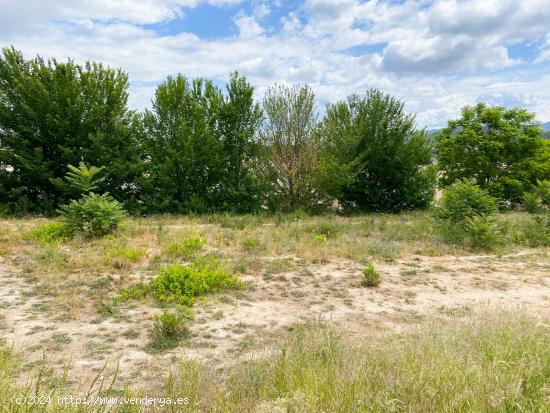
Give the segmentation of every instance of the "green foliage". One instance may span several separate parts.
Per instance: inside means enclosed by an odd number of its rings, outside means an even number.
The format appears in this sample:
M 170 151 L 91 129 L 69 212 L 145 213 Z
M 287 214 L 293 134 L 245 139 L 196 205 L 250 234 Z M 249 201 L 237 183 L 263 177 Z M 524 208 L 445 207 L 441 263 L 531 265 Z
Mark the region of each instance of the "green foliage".
M 438 163 L 441 173 L 441 183 L 446 186 L 462 179 L 472 179 L 481 187 L 488 190 L 493 196 L 508 200 L 519 201 L 524 193 L 529 191 L 538 179 L 547 179 L 550 175 L 550 151 L 548 143 L 542 139 L 542 130 L 535 119 L 535 115 L 523 109 L 506 109 L 502 107 L 489 107 L 481 103 L 473 107 L 464 107 L 460 119 L 449 121 L 448 126 L 438 134 L 436 148 Z
M 189 318 L 184 314 L 177 312 L 164 311 L 164 312 L 156 316 L 151 336 L 152 340 L 148 347 L 150 350 L 159 351 L 170 349 L 176 347 L 181 340 L 190 337 L 190 332 L 186 324 Z
M 375 269 L 373 264 L 369 262 L 368 266 L 363 269 L 363 282 L 365 286 L 370 287 L 375 287 L 379 286 L 381 282 L 381 278 L 379 273 Z
M 108 194 L 100 195 L 93 193 L 87 195 L 83 195 L 81 199 L 72 201 L 68 204 L 61 207 L 60 212 L 65 223 L 68 228 L 75 233 L 79 233 L 87 237 L 94 237 L 106 235 L 116 230 L 119 224 L 126 215 L 122 205 Z
M 404 113 L 404 103 L 388 94 L 375 90 L 370 90 L 363 99 L 356 95 L 350 96 L 347 101 L 334 104 L 329 106 L 320 131 L 323 141 L 322 159 L 324 164 L 332 171 L 329 175 L 331 181 L 340 185 L 331 192 L 340 198 L 345 205 L 371 211 L 394 211 L 426 207 L 432 201 L 435 185 L 435 171 L 431 164 L 431 148 L 425 132 L 416 130 L 414 116 Z
M 160 269 L 159 275 L 151 282 L 152 290 L 159 301 L 171 301 L 187 305 L 192 305 L 196 296 L 228 289 L 240 288 L 243 284 L 236 277 L 224 270 L 219 262 L 213 259 L 204 258 L 187 266 L 179 264 L 168 265 Z
M 548 213 L 542 215 L 536 215 L 531 218 L 530 222 L 523 226 L 523 233 L 529 246 L 534 248 L 550 246 L 550 214 Z
M 435 209 L 435 213 L 438 218 L 444 219 L 453 222 L 459 222 L 463 221 L 467 218 L 471 218 L 475 216 L 483 216 L 491 214 L 497 211 L 497 201 L 485 190 L 476 185 L 473 181 L 463 180 L 457 182 L 450 187 L 444 190 L 442 197 Z
M 65 241 L 72 237 L 73 233 L 71 229 L 64 222 L 52 221 L 39 225 L 35 228 L 25 233 L 24 238 L 27 240 L 34 241 L 43 244 L 49 244 L 54 243 L 60 241 Z
M 544 209 L 550 209 L 550 180 L 545 180 L 541 181 L 539 180 L 532 188 L 531 192 L 524 192 L 522 199 L 522 203 L 525 208 L 529 213 L 536 214 L 540 213 L 544 211 Z
M 250 237 L 247 237 L 241 241 L 241 246 L 244 251 L 248 253 L 255 253 L 262 249 L 262 245 L 259 239 Z
M 263 107 L 265 114 L 265 121 L 260 135 L 261 139 L 262 149 L 257 165 L 258 172 L 266 186 L 265 195 L 265 202 L 272 209 L 291 211 L 299 208 L 311 209 L 319 199 L 316 189 L 316 177 L 320 169 L 319 154 L 319 141 L 315 130 L 317 123 L 317 116 L 315 112 L 315 96 L 310 87 L 276 85 L 268 89 L 263 101 Z
M 538 194 L 533 192 L 524 192 L 522 199 L 522 203 L 525 208 L 527 212 L 534 214 L 541 212 L 542 208 L 542 203 L 540 198 Z
M 206 212 L 231 210 L 241 212 L 259 208 L 257 183 L 251 171 L 252 158 L 258 148 L 254 142 L 254 134 L 261 117 L 260 109 L 253 101 L 253 89 L 243 76 L 233 73 L 227 86 L 227 96 L 209 80 L 197 79 L 190 81 L 183 76 L 169 77 L 157 87 L 152 110 L 146 110 L 143 116 L 143 141 L 148 163 L 147 178 L 144 183 L 146 206 L 149 211 L 162 212 Z
M 195 257 L 198 252 L 203 251 L 207 244 L 207 239 L 199 236 L 195 236 L 197 237 L 192 237 L 176 242 L 170 244 L 164 247 L 164 252 L 170 256 L 175 257 L 181 258 L 187 260 Z
M 69 171 L 65 177 L 70 187 L 82 194 L 86 194 L 94 191 L 98 189 L 98 185 L 106 179 L 98 177 L 98 174 L 104 171 L 104 167 L 99 168 L 94 166 L 89 167 L 82 162 L 80 162 L 78 167 L 68 164 Z
M 125 73 L 90 62 L 80 66 L 71 61 L 61 63 L 55 60 L 46 61 L 39 57 L 26 61 L 22 54 L 13 48 L 5 48 L 0 58 L 0 165 L 0 198 L 10 212 L 55 212 L 57 206 L 64 203 L 73 196 L 73 190 L 61 180 L 67 164 L 76 165 L 81 161 L 97 165 L 106 165 L 101 191 L 107 191 L 130 206 L 136 206 L 136 185 L 127 185 L 139 179 L 142 164 L 136 140 L 134 114 L 127 109 L 128 79 Z
M 465 231 L 468 237 L 470 247 L 477 250 L 491 250 L 500 240 L 501 232 L 497 222 L 493 217 L 487 216 L 473 215 L 475 216 L 466 217 L 464 224 Z
M 373 334 L 370 340 L 360 340 L 321 324 L 297 326 L 269 357 L 260 357 L 219 372 L 194 360 L 183 363 L 176 375 L 168 384 L 167 391 L 173 397 L 184 394 L 193 396 L 193 400 L 205 412 L 237 413 L 245 410 L 260 413 L 273 412 L 344 412 L 348 413 L 425 412 L 546 412 L 550 410 L 550 402 L 547 392 L 550 360 L 550 328 L 538 318 L 508 313 L 496 316 L 471 317 L 467 322 L 430 323 L 395 334 Z

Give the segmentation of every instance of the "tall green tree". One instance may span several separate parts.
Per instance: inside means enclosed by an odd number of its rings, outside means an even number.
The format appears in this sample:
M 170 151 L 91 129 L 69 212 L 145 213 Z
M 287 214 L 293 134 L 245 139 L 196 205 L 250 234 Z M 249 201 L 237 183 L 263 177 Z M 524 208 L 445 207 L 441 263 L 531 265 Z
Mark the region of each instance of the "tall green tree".
M 316 179 L 320 169 L 319 144 L 319 137 L 316 133 L 317 121 L 317 115 L 315 111 L 315 96 L 312 90 L 307 86 L 302 87 L 278 85 L 268 89 L 263 101 L 263 107 L 265 118 L 261 133 L 262 152 L 258 162 L 258 170 L 266 186 L 266 200 L 273 209 L 291 210 L 299 208 L 308 209 L 315 205 L 318 198 Z
M 449 121 L 447 127 L 440 132 L 437 138 L 436 148 L 438 163 L 441 173 L 441 184 L 446 186 L 465 178 L 474 180 L 479 186 L 488 190 L 493 196 L 514 201 L 520 200 L 524 192 L 529 191 L 536 181 L 550 178 L 550 159 L 548 155 L 548 144 L 542 139 L 543 132 L 533 113 L 520 108 L 508 109 L 501 107 L 489 107 L 481 103 L 471 107 L 465 107 L 459 119 Z
M 227 93 L 219 112 L 219 118 L 217 134 L 221 146 L 222 160 L 224 172 L 221 176 L 221 184 L 218 199 L 220 209 L 241 212 L 250 212 L 258 209 L 260 205 L 259 194 L 261 190 L 253 170 L 253 164 L 258 152 L 257 132 L 262 120 L 262 112 L 258 104 L 254 102 L 254 89 L 244 77 L 235 72 L 230 75 L 229 81 L 226 87 Z
M 218 115 L 223 102 L 222 92 L 211 82 L 204 79 L 189 80 L 180 74 L 175 77 L 169 77 L 157 87 L 151 110 L 146 110 L 143 117 L 144 131 L 144 144 L 147 167 L 146 205 L 148 210 L 159 212 L 203 212 L 213 207 L 211 202 L 218 187 L 222 172 L 221 151 L 216 135 Z
M 150 210 L 160 212 L 201 212 L 224 211 L 249 212 L 259 208 L 259 186 L 252 171 L 253 161 L 258 146 L 255 140 L 255 134 L 262 117 L 259 106 L 253 100 L 254 89 L 243 76 L 233 72 L 230 76 L 226 95 L 210 81 L 203 79 L 189 80 L 181 74 L 174 77 L 168 77 L 157 89 L 151 110 L 146 110 L 143 117 L 144 135 L 143 139 L 147 162 L 146 207 Z
M 0 198 L 4 209 L 15 211 L 53 212 L 56 206 L 65 202 L 71 195 L 70 190 L 60 182 L 67 169 L 67 165 L 82 162 L 107 166 L 102 189 L 131 204 L 135 204 L 136 190 L 132 183 L 140 168 L 139 153 L 133 132 L 133 113 L 127 109 L 128 76 L 121 71 L 104 67 L 100 64 L 89 62 L 82 66 L 71 62 L 61 63 L 53 59 L 46 61 L 40 57 L 29 60 L 12 47 L 3 50 L 0 59 Z
M 353 94 L 345 101 L 328 106 L 326 115 L 321 125 L 324 159 L 331 160 L 332 181 L 340 184 L 339 197 L 343 203 L 367 211 L 394 211 L 426 207 L 434 197 L 435 173 L 432 166 L 431 149 L 425 131 L 416 130 L 414 115 L 405 114 L 403 102 L 388 94 L 372 89 L 363 98 Z M 334 165 L 341 165 L 340 170 Z

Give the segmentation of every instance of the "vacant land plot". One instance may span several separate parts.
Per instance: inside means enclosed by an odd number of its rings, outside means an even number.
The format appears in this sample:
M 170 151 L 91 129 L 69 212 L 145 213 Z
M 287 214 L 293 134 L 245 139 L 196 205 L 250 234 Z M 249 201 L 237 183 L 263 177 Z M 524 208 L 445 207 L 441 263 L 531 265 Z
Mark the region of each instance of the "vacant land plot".
M 501 239 L 486 249 L 474 249 L 467 241 L 458 242 L 426 212 L 397 215 L 339 216 L 306 217 L 301 215 L 255 216 L 152 217 L 127 219 L 118 234 L 98 239 L 69 239 L 55 233 L 53 222 L 45 219 L 5 220 L 0 222 L 0 330 L 4 342 L 0 354 L 0 385 L 6 411 L 16 410 L 6 400 L 13 395 L 34 393 L 37 387 L 39 394 L 171 397 L 187 397 L 190 403 L 176 407 L 158 406 L 140 409 L 201 412 L 470 411 L 547 411 L 550 407 L 550 255 L 550 248 L 536 244 L 536 225 L 527 214 L 500 214 Z M 50 411 L 100 411 L 98 406 L 49 406 Z M 173 328 L 159 318 L 162 313 L 180 317 Z M 365 274 L 373 272 L 381 281 L 368 286 Z M 138 406 L 112 406 L 112 410 L 141 411 Z

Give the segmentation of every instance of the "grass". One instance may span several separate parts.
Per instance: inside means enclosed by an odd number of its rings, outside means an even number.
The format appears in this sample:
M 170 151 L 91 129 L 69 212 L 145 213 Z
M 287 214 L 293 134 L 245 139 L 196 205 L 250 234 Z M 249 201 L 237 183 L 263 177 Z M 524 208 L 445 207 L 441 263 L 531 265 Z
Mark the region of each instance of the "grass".
M 182 359 L 174 374 L 169 375 L 164 388 L 157 396 L 174 398 L 189 397 L 190 404 L 177 406 L 177 412 L 231 413 L 284 412 L 316 413 L 321 411 L 349 413 L 360 412 L 544 412 L 550 410 L 550 326 L 521 312 L 501 313 L 481 319 L 423 325 L 417 329 L 382 336 L 371 330 L 368 337 L 350 336 L 330 325 L 315 323 L 295 326 L 268 356 L 262 356 L 217 370 L 196 360 Z M 23 405 L 16 409 L 8 400 L 13 396 L 50 395 L 53 402 L 40 408 L 45 412 L 91 412 L 108 411 L 92 406 L 62 406 L 56 403 L 57 396 L 66 394 L 66 380 L 43 375 L 27 385 L 16 384 L 16 378 L 20 365 L 18 356 L 3 344 L 0 348 L 0 398 L 4 411 L 36 412 L 36 406 Z M 100 388 L 81 390 L 80 396 L 114 393 L 106 379 Z M 168 333 L 181 338 L 179 322 L 168 320 Z M 122 412 L 142 412 L 138 406 L 126 405 Z M 121 395 L 140 395 L 139 389 L 124 389 Z
M 508 314 L 484 320 L 445 326 L 435 324 L 421 330 L 357 341 L 347 338 L 328 326 L 316 324 L 297 327 L 272 357 L 252 360 L 220 373 L 208 369 L 195 361 L 183 361 L 177 374 L 170 378 L 167 389 L 169 395 L 188 394 L 193 402 L 187 411 L 202 412 L 358 412 L 471 412 L 546 411 L 550 408 L 550 348 L 547 344 L 550 339 L 549 326 L 528 317 Z

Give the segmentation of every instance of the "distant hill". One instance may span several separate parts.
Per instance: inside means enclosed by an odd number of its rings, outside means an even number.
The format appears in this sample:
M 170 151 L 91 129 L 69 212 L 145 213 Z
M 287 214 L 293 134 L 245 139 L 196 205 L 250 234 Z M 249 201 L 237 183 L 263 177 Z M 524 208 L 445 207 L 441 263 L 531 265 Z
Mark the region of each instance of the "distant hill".
M 544 123 L 543 122 L 541 126 L 544 131 L 544 138 L 546 139 L 550 139 L 550 121 Z M 439 132 L 442 129 L 430 129 L 432 130 L 428 130 L 428 135 L 430 138 L 434 138 Z

